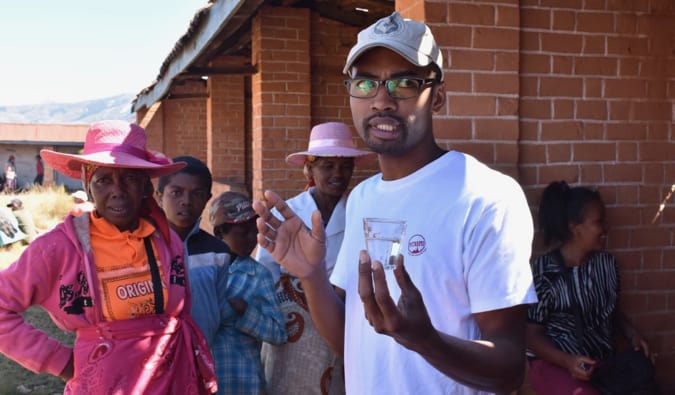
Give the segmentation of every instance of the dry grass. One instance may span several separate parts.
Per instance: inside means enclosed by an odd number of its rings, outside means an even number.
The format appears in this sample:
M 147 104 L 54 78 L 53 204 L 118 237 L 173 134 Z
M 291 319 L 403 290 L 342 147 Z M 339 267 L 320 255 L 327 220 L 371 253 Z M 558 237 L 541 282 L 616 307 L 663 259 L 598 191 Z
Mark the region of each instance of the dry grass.
M 51 229 L 63 220 L 73 206 L 73 201 L 68 192 L 62 186 L 50 188 L 40 187 L 36 187 L 22 193 L 14 195 L 0 195 L 0 204 L 5 205 L 14 198 L 19 198 L 22 202 L 25 210 L 31 213 L 36 226 L 39 230 L 43 232 Z M 17 259 L 25 247 L 22 243 L 15 243 L 0 250 L 0 269 L 4 269 Z
M 58 188 L 35 188 L 17 195 L 0 195 L 0 204 L 6 205 L 11 199 L 16 197 L 22 200 L 25 209 L 32 214 L 37 228 L 43 231 L 49 230 L 62 221 L 69 211 L 73 204 L 72 199 L 62 186 Z M 29 393 L 33 395 L 44 395 L 59 394 L 63 392 L 64 383 L 56 377 L 46 374 L 37 375 L 27 370 L 4 356 L 0 353 L 0 395 L 9 395 Z M 57 328 L 51 321 L 47 313 L 39 307 L 34 307 L 25 312 L 24 317 L 34 326 L 43 330 L 53 337 L 67 344 L 72 344 L 73 335 Z M 25 248 L 20 241 L 0 250 L 0 270 L 4 269 L 17 259 Z

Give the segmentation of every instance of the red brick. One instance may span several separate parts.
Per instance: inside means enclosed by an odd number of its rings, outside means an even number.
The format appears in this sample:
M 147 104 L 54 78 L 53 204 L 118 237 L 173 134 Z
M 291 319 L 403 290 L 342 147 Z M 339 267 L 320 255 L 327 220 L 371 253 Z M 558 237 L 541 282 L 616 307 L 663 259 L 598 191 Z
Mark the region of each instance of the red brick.
M 671 162 L 667 162 L 669 163 L 662 163 L 663 167 L 664 167 L 665 177 L 666 180 L 675 180 L 675 164 Z M 668 182 L 668 185 L 670 185 L 670 182 Z
M 518 115 L 519 111 L 519 100 L 515 97 L 501 96 L 497 96 L 497 116 L 514 116 Z
M 538 143 L 533 144 L 529 143 L 520 143 L 520 159 L 522 163 L 548 163 L 547 160 L 546 146 Z
M 549 73 L 551 69 L 551 57 L 548 55 L 530 54 L 526 54 L 521 57 L 521 66 L 523 71 L 527 73 L 540 74 L 545 73 Z
M 551 56 L 553 65 L 552 68 L 554 74 L 560 74 L 573 75 L 573 69 L 574 65 L 573 58 L 569 56 Z
M 649 271 L 649 272 L 636 273 L 637 283 L 637 289 L 649 289 L 653 291 L 661 289 L 662 290 L 671 290 L 672 286 L 675 282 L 675 271 Z M 657 231 L 653 231 L 645 229 L 644 232 L 648 234 L 635 235 L 638 240 L 649 244 L 639 244 L 642 246 L 656 246 L 659 241 L 664 241 L 663 232 Z M 675 320 L 667 314 L 654 314 L 654 319 L 663 322 L 661 329 L 665 329 L 664 325 L 668 325 L 668 329 L 675 329 Z M 653 236 L 655 239 L 647 240 L 647 236 Z
M 656 141 L 660 140 L 664 141 L 669 140 L 670 134 L 670 130 L 671 126 L 670 123 L 652 123 L 648 125 L 647 134 L 647 138 L 650 140 L 656 140 Z
M 667 84 L 664 84 L 664 81 L 655 81 L 651 80 L 646 82 L 647 88 L 646 96 L 653 98 L 663 98 L 668 97 L 668 88 Z M 638 96 L 638 94 L 633 94 L 633 96 Z
M 603 80 L 596 78 L 584 78 L 584 97 L 589 98 L 598 98 L 602 96 L 603 88 Z
M 559 8 L 578 9 L 582 8 L 582 0 L 540 0 L 539 5 L 543 7 Z
M 495 54 L 495 71 L 511 71 L 516 72 L 520 71 L 519 66 L 519 54 L 512 52 L 499 52 Z
M 494 70 L 494 53 L 492 52 L 472 50 L 451 50 L 450 55 L 452 59 L 452 70 Z
M 580 57 L 575 59 L 575 70 L 577 75 L 607 75 L 614 76 L 617 72 L 617 59 L 601 57 Z
M 569 99 L 557 99 L 553 101 L 553 119 L 570 119 L 574 118 L 574 101 Z
M 519 148 L 517 144 L 511 143 L 505 143 L 501 144 L 497 143 L 499 144 L 495 144 L 495 163 L 513 164 L 517 164 L 519 159 Z M 517 176 L 514 174 L 510 174 L 515 178 Z
M 645 96 L 647 86 L 646 81 L 638 79 L 627 79 L 624 78 L 620 79 L 605 79 L 605 92 L 604 97 L 611 98 L 642 97 Z
M 582 52 L 586 55 L 605 55 L 606 51 L 605 44 L 605 40 L 606 40 L 604 36 L 583 36 L 583 48 Z
M 642 179 L 642 173 L 641 168 L 639 164 L 624 163 L 620 164 L 616 164 L 609 166 L 605 166 L 604 171 L 604 182 L 640 182 Z
M 646 138 L 646 125 L 641 124 L 622 123 L 609 123 L 605 125 L 606 133 L 606 138 L 609 140 L 630 140 L 641 141 Z
M 449 11 L 448 13 L 449 17 L 449 22 L 454 24 L 471 25 L 484 25 L 493 26 L 495 23 L 495 8 L 489 5 L 458 3 L 451 3 L 448 5 Z
M 551 119 L 551 100 L 533 99 L 521 99 L 520 108 L 520 113 L 521 117 L 525 118 L 544 119 Z
M 642 312 L 646 311 L 647 301 L 646 295 L 628 291 L 635 288 L 633 287 L 624 286 L 624 280 L 622 276 L 622 280 L 621 299 L 622 303 L 621 306 L 625 313 L 629 314 L 638 312 Z
M 664 170 L 663 166 L 659 163 L 644 163 L 643 166 L 643 182 L 647 184 L 651 183 L 660 184 L 664 181 Z M 667 190 L 671 189 L 668 186 Z M 662 199 L 662 196 L 658 197 Z
M 594 100 L 577 100 L 575 104 L 576 108 L 576 118 L 579 119 L 607 120 L 608 116 L 607 103 L 606 101 Z
M 584 140 L 602 140 L 604 136 L 604 122 L 597 122 L 589 121 L 585 120 L 585 121 L 581 123 L 582 129 L 582 135 Z
M 614 27 L 614 17 L 612 13 L 590 12 L 581 12 L 577 14 L 577 18 L 576 31 L 583 32 L 604 33 L 613 31 Z
M 549 30 L 551 27 L 551 10 L 544 8 L 521 8 L 521 25 L 528 29 L 540 29 Z
M 541 34 L 536 32 L 521 31 L 520 47 L 521 51 L 526 54 L 533 52 L 537 52 L 541 50 Z
M 608 55 L 638 56 L 645 56 L 649 54 L 649 43 L 647 37 L 607 37 L 607 51 Z
M 568 143 L 557 143 L 553 144 L 548 144 L 546 147 L 547 159 L 547 163 L 554 163 L 559 162 L 568 163 L 572 160 L 571 149 L 571 145 Z
M 450 100 L 450 113 L 454 115 L 495 115 L 496 105 L 494 97 L 488 96 L 469 96 L 451 95 Z
M 541 127 L 541 137 L 542 141 L 553 140 L 577 140 L 581 138 L 581 122 L 568 121 L 566 122 L 542 122 Z
M 516 28 L 520 26 L 520 11 L 518 7 L 512 6 L 496 6 L 496 16 L 495 25 L 501 27 L 512 27 Z
M 473 45 L 474 48 L 490 49 L 498 49 L 515 50 L 519 48 L 519 31 L 515 29 L 497 28 L 478 27 L 474 28 Z
M 566 165 L 548 165 L 539 167 L 539 182 L 547 184 L 554 180 L 564 180 L 569 183 L 573 183 L 577 182 L 579 175 L 579 166 L 576 164 L 568 164 Z
M 472 128 L 471 121 L 467 119 L 445 118 L 434 118 L 434 128 L 436 139 L 465 139 L 467 140 L 472 138 Z
M 516 75 L 510 74 L 503 74 L 491 73 L 487 74 L 479 73 L 473 73 L 473 91 L 479 93 L 509 93 L 514 94 L 518 92 L 519 81 Z
M 489 164 L 494 162 L 494 148 L 492 144 L 478 143 L 473 142 L 471 143 L 463 142 L 453 144 L 453 147 L 458 150 L 469 154 L 475 157 L 481 161 Z
M 643 201 L 649 202 L 649 205 L 647 207 L 647 213 L 650 220 L 652 215 L 655 211 L 657 203 L 661 201 L 662 197 L 663 185 L 648 185 L 643 182 L 640 186 L 640 196 Z
M 574 31 L 575 27 L 575 12 L 564 10 L 557 10 L 553 12 L 553 30 L 558 31 L 562 31 L 566 30 L 570 31 Z
M 673 152 L 675 152 L 675 143 L 667 142 L 660 142 L 642 141 L 639 146 L 639 155 L 641 161 L 671 161 L 673 157 Z
M 474 139 L 481 140 L 517 141 L 519 132 L 517 120 L 497 119 L 477 119 L 475 122 L 475 128 Z
M 541 48 L 543 52 L 562 53 L 572 53 L 576 54 L 581 53 L 582 49 L 583 39 L 582 35 L 574 34 L 548 33 L 541 33 Z
M 534 166 L 520 166 L 519 178 L 519 182 L 523 185 L 532 185 L 538 183 L 538 168 Z M 527 200 L 530 201 L 530 199 Z M 521 156 L 522 158 L 522 153 Z
M 617 185 L 617 204 L 634 206 L 639 204 L 638 195 L 639 197 L 639 191 L 637 185 Z M 633 221 L 625 225 L 632 225 L 636 223 L 639 223 L 640 219 L 637 215 L 637 211 L 631 206 L 626 213 L 626 216 L 631 217 L 635 216 Z M 612 215 L 611 218 L 618 218 L 622 217 L 622 215 Z M 626 220 L 622 218 L 622 221 L 625 222 Z
M 583 87 L 583 80 L 580 78 L 568 78 L 546 77 L 542 77 L 540 80 L 540 90 L 539 92 L 541 96 L 564 97 L 578 97 L 582 95 Z
M 610 101 L 609 104 L 609 116 L 610 120 L 619 121 L 626 121 L 632 119 L 631 115 L 632 111 L 632 103 L 628 101 Z
M 470 48 L 472 45 L 472 29 L 470 26 L 444 25 L 435 25 L 433 31 L 437 44 L 442 47 L 457 47 Z
M 524 121 L 521 117 L 519 124 L 520 129 L 521 133 L 520 138 L 522 142 L 533 141 L 539 141 L 539 122 L 537 121 L 531 122 L 533 121 Z M 528 163 L 527 161 L 523 161 L 523 163 Z
M 670 246 L 662 248 L 664 256 L 663 258 L 664 262 L 664 268 L 669 269 L 675 269 L 675 250 Z M 669 305 L 671 308 L 675 308 L 675 293 L 671 293 L 670 298 Z
M 640 60 L 633 58 L 623 58 L 619 60 L 619 65 L 618 76 L 622 77 L 635 76 L 639 76 L 640 64 Z
M 637 20 L 636 15 L 632 14 L 622 13 L 615 13 L 615 32 L 619 34 L 632 34 L 636 33 Z
M 616 151 L 615 144 L 611 143 L 588 143 L 586 142 L 582 143 L 581 142 L 573 144 L 573 161 L 580 162 L 608 161 L 612 161 L 616 159 Z
M 606 6 L 606 0 L 585 0 L 584 5 L 584 9 L 587 10 L 605 10 Z
M 621 207 L 609 207 L 607 210 L 607 217 L 612 219 L 610 226 L 613 228 L 633 225 L 640 222 L 640 212 L 633 207 L 623 206 Z M 626 191 L 622 190 L 617 190 L 617 199 L 621 199 L 625 193 L 632 192 L 631 196 L 635 196 L 636 190 L 630 190 Z M 631 204 L 621 200 L 617 200 L 617 203 L 622 204 Z
M 659 101 L 647 101 L 643 102 L 632 102 L 633 110 L 633 119 L 638 120 L 654 122 L 655 121 L 672 121 L 672 112 L 673 107 L 671 103 Z
M 448 21 L 448 4 L 445 2 L 424 2 L 425 10 L 426 23 L 429 24 L 439 23 L 443 23 Z

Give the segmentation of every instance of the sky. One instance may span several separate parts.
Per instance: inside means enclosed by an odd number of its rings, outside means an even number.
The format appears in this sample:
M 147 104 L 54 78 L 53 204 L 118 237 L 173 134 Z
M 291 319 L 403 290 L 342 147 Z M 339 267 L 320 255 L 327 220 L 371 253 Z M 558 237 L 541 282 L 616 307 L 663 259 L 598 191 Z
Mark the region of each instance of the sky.
M 155 80 L 161 65 L 177 41 L 186 31 L 196 11 L 208 4 L 207 0 L 3 0 L 0 9 L 0 106 L 82 101 L 128 93 L 136 94 Z

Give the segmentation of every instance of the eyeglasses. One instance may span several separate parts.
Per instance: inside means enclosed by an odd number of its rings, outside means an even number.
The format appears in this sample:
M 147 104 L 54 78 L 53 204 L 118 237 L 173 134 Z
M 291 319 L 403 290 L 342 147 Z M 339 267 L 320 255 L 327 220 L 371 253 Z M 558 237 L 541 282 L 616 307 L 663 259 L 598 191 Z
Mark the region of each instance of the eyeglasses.
M 371 98 L 376 96 L 380 86 L 384 85 L 390 97 L 396 99 L 406 99 L 418 96 L 422 88 L 427 85 L 437 82 L 437 79 L 430 79 L 401 77 L 399 78 L 382 80 L 366 79 L 365 78 L 344 80 L 344 83 L 350 96 L 356 98 Z

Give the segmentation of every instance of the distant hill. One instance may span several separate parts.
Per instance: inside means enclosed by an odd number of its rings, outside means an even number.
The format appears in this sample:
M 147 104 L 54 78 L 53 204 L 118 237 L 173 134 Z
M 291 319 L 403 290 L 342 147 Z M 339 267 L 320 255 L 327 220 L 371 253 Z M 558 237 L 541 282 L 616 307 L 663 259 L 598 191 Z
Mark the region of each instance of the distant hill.
M 50 103 L 30 105 L 10 106 L 0 106 L 0 122 L 9 123 L 80 123 L 87 124 L 106 119 L 115 119 L 134 120 L 133 114 L 130 113 L 131 103 L 135 96 L 134 94 L 122 94 L 115 96 L 73 103 Z

